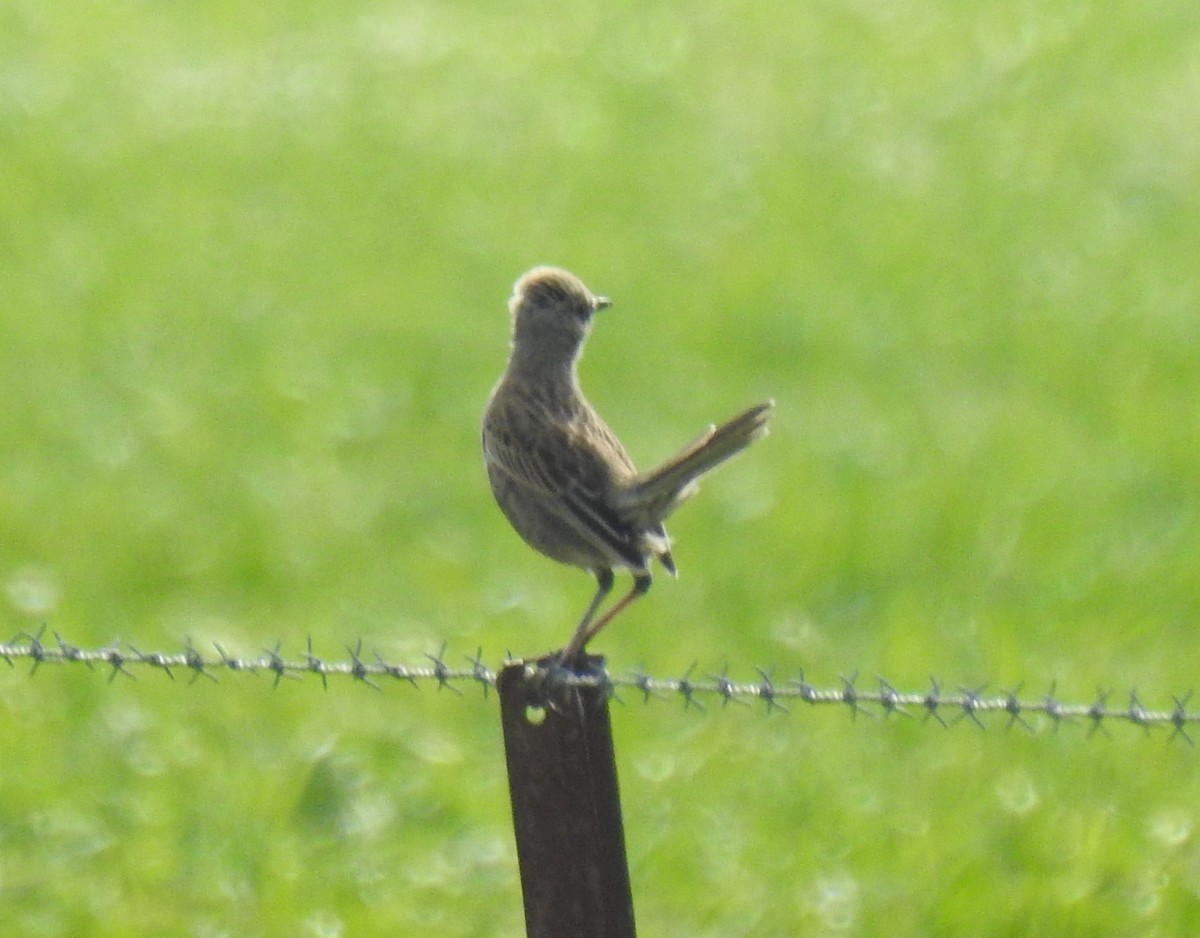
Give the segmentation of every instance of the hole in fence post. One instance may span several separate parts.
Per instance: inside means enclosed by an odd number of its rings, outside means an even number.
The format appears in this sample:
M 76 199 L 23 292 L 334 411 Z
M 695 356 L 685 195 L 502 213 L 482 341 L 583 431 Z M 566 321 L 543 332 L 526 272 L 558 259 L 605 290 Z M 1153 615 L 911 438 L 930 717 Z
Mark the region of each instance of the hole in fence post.
M 512 809 L 528 938 L 635 938 L 634 918 L 608 706 L 608 688 L 604 681 L 583 685 L 556 681 L 551 670 L 557 666 L 555 655 L 534 663 L 517 662 L 504 667 L 497 679 Z M 588 656 L 585 674 L 602 673 L 603 658 Z

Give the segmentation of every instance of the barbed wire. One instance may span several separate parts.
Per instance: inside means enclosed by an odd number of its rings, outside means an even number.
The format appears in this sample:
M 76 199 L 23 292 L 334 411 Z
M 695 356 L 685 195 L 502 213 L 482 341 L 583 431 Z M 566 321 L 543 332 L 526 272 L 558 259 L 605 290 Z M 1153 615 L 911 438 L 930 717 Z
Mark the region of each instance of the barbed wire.
M 933 677 L 924 691 L 903 691 L 881 676 L 864 685 L 857 674 L 839 678 L 839 686 L 821 689 L 807 680 L 802 669 L 796 678 L 777 683 L 771 669 L 756 667 L 756 680 L 738 681 L 729 676 L 729 668 L 695 677 L 695 662 L 679 678 L 657 678 L 641 670 L 621 676 L 606 671 L 578 674 L 566 668 L 528 663 L 549 686 L 602 686 L 620 700 L 620 690 L 637 690 L 644 702 L 677 698 L 688 708 L 707 710 L 706 703 L 720 705 L 761 703 L 767 711 L 788 711 L 793 704 L 844 706 L 853 716 L 918 717 L 947 727 L 967 721 L 984 730 L 986 716 L 1003 717 L 1006 730 L 1019 726 L 1033 733 L 1029 717 L 1044 716 L 1056 731 L 1062 723 L 1085 725 L 1090 736 L 1112 721 L 1144 729 L 1170 728 L 1169 740 L 1180 738 L 1192 746 L 1187 727 L 1200 721 L 1200 708 L 1188 710 L 1192 692 L 1171 696 L 1172 704 L 1167 710 L 1145 707 L 1137 690 L 1129 690 L 1124 706 L 1110 702 L 1113 690 L 1100 690 L 1090 702 L 1071 702 L 1058 698 L 1054 682 L 1042 697 L 1022 696 L 1023 685 L 989 693 L 987 686 L 946 689 Z M 53 643 L 44 641 L 45 626 L 36 633 L 22 632 L 6 643 L 0 643 L 0 658 L 13 667 L 20 661 L 31 661 L 31 676 L 46 664 L 81 664 L 93 670 L 97 665 L 107 668 L 109 682 L 121 677 L 136 679 L 135 669 L 156 670 L 174 680 L 176 671 L 189 674 L 189 684 L 204 679 L 216 682 L 220 673 L 270 674 L 276 687 L 282 680 L 318 676 L 326 689 L 331 678 L 348 678 L 380 692 L 386 679 L 417 685 L 430 684 L 462 696 L 462 685 L 479 685 L 485 696 L 496 686 L 497 672 L 485 665 L 480 649 L 457 667 L 447 661 L 447 642 L 435 653 L 425 653 L 427 663 L 412 665 L 389 662 L 376 652 L 367 661 L 361 642 L 346 646 L 348 660 L 330 660 L 315 654 L 310 637 L 303 657 L 286 657 L 279 642 L 255 656 L 233 655 L 214 642 L 215 656 L 202 653 L 190 639 L 178 652 L 143 651 L 130 644 L 88 649 L 69 642 L 55 630 Z

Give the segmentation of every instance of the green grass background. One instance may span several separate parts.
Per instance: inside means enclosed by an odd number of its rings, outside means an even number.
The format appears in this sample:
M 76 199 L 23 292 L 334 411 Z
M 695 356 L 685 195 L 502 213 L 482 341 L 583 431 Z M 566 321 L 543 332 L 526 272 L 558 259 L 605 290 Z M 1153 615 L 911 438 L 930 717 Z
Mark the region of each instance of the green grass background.
M 1086 701 L 1109 687 L 1161 708 L 1196 684 L 1200 542 L 1200 17 L 1194 3 L 773 2 L 488 4 L 350 1 L 341 3 L 10 4 L 0 12 L 0 597 L 8 633 L 48 626 L 79 645 L 175 650 L 187 639 L 249 655 L 275 642 L 336 657 L 353 641 L 410 665 L 448 641 L 451 656 L 538 653 L 564 640 L 592 584 L 525 549 L 490 502 L 477 447 L 478 414 L 506 353 L 508 288 L 535 262 L 564 264 L 616 301 L 595 332 L 582 371 L 589 393 L 642 465 L 663 457 L 709 422 L 769 394 L 779 403 L 771 437 L 714 478 L 673 524 L 680 567 L 597 643 L 614 669 L 754 675 L 754 664 L 828 686 L 852 671 L 908 688 L 986 684 Z M 189 686 L 149 672 L 110 683 L 81 667 L 0 668 L 0 898 L 6 935 L 520 935 L 522 924 L 495 700 L 388 684 L 384 689 L 230 676 Z M 637 915 L 643 935 L 1189 935 L 1200 929 L 1200 778 L 1191 746 L 1124 726 L 1003 731 L 849 716 L 840 710 L 690 709 L 629 698 L 614 714 Z

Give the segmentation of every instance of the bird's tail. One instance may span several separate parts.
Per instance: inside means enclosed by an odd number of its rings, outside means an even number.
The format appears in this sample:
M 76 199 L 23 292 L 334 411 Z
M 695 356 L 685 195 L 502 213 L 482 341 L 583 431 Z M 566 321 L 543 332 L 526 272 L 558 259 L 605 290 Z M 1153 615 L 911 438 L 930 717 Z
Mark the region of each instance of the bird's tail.
M 754 406 L 717 427 L 710 426 L 704 433 L 673 457 L 651 471 L 640 474 L 621 495 L 621 510 L 646 523 L 658 523 L 698 490 L 697 479 L 769 432 L 768 425 L 775 403 L 769 400 Z

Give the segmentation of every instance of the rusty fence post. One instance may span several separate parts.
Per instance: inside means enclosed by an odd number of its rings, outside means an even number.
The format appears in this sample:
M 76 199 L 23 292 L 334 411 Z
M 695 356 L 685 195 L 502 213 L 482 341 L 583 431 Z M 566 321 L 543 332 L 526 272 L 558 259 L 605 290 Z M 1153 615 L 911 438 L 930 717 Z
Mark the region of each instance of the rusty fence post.
M 556 681 L 550 670 L 557 666 L 553 657 L 534 662 L 512 662 L 498 674 L 498 687 L 510 793 L 528 938 L 635 938 L 635 925 L 608 705 L 609 690 L 605 682 L 583 683 Z M 603 674 L 603 658 L 588 657 L 586 674 Z

